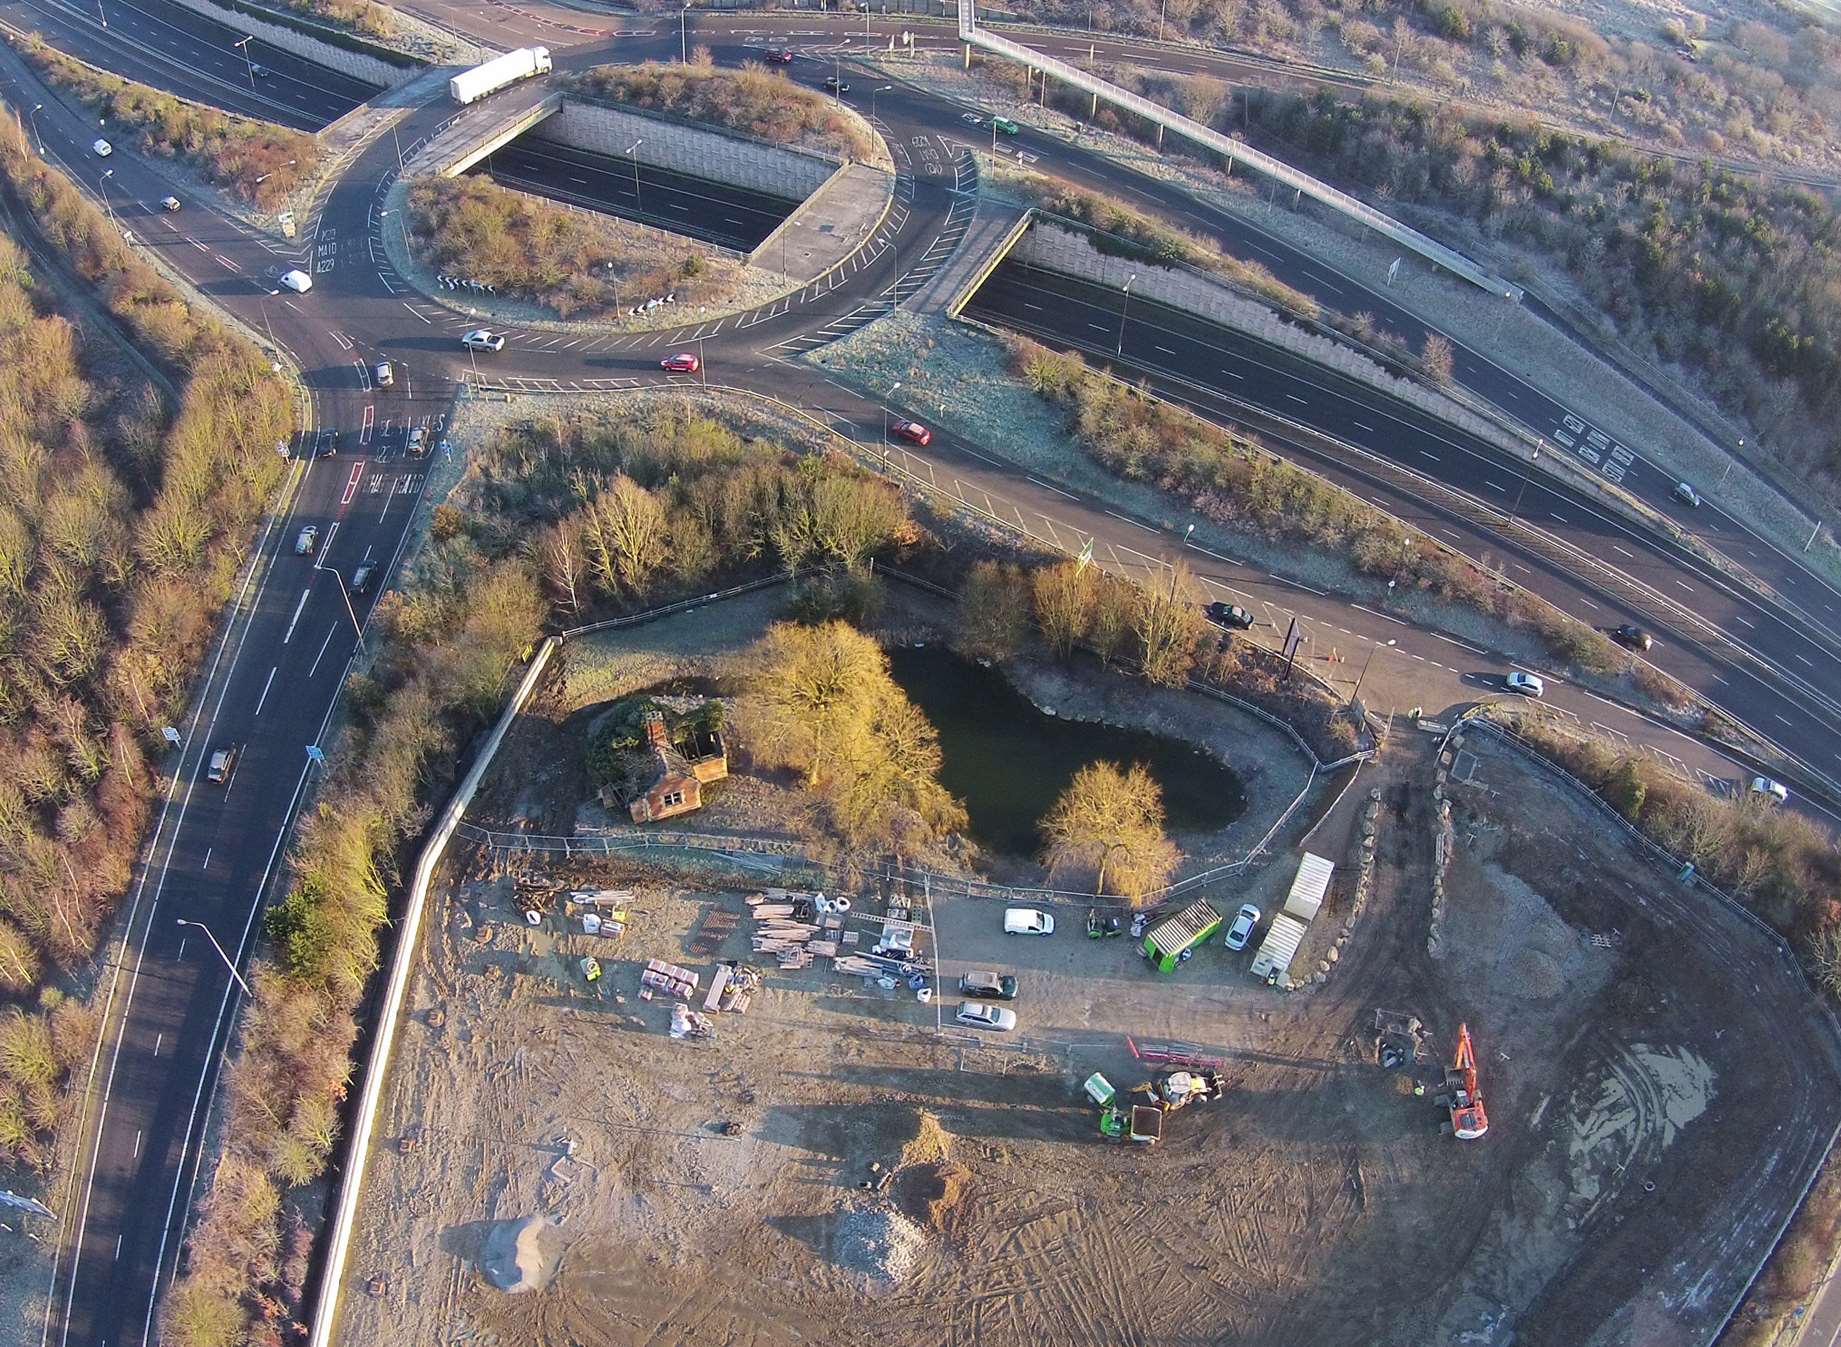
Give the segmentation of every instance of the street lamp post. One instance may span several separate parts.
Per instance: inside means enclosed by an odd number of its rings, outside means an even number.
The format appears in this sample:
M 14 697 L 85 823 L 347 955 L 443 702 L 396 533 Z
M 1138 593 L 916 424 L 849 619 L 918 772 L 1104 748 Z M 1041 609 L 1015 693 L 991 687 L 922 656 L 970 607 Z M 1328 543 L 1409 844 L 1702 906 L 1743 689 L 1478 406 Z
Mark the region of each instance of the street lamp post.
M 889 455 L 889 440 L 888 436 L 889 410 L 886 404 L 882 407 L 882 445 L 883 455 L 886 461 Z M 902 385 L 900 381 L 896 381 L 890 388 L 889 398 L 891 401 Z
M 680 12 L 681 58 L 681 63 L 688 64 L 687 53 L 687 16 L 689 5 L 689 0 L 685 0 Z
M 393 215 L 398 219 L 399 229 L 406 255 L 410 254 L 410 245 L 405 223 L 403 218 L 404 212 L 396 208 L 389 208 L 378 211 L 378 216 L 380 220 L 387 216 Z
M 633 168 L 635 182 L 636 214 L 643 214 L 643 204 L 641 196 L 640 175 L 637 167 L 636 150 L 645 142 L 642 138 L 634 142 L 627 151 Z
M 240 50 L 245 57 L 246 65 L 246 71 L 251 89 L 255 92 L 255 85 L 253 71 L 253 64 L 246 47 L 253 37 L 253 33 L 232 44 L 236 48 Z
M 1350 701 L 1354 702 L 1358 696 L 1360 687 L 1371 664 L 1375 655 L 1384 646 L 1377 642 L 1372 648 L 1368 657 L 1363 666 L 1350 695 Z M 1390 639 L 1384 643 L 1386 648 L 1394 647 L 1396 643 L 1395 639 Z
M 43 108 L 43 103 L 33 105 L 28 115 L 28 119 L 41 159 L 46 154 L 42 138 L 36 130 L 36 113 Z
M 1165 17 L 1167 10 L 1167 0 L 1162 0 L 1160 6 L 1158 39 L 1160 42 L 1164 40 L 1165 32 Z
M 1115 350 L 1115 356 L 1122 357 L 1122 346 L 1128 311 L 1130 287 L 1136 280 L 1136 272 L 1124 284 L 1122 291 L 1123 296 L 1118 340 Z
M 322 571 L 332 574 L 339 589 L 359 643 L 362 644 L 364 635 L 363 628 L 356 616 L 354 606 L 351 601 L 350 594 L 342 575 L 337 568 L 327 566 L 322 563 L 314 566 L 315 572 Z
M 891 83 L 872 89 L 872 112 L 871 117 L 872 123 L 876 118 L 876 107 L 877 97 L 880 92 L 892 91 L 893 87 Z
M 259 184 L 271 177 L 282 168 L 295 166 L 298 160 L 289 160 L 278 168 L 262 175 L 253 180 L 255 184 Z
M 253 998 L 253 993 L 209 928 L 200 922 L 179 918 L 175 923 L 181 927 L 192 927 L 202 931 L 220 957 L 231 976 L 241 988 L 245 996 Z
M 107 193 L 106 182 L 113 174 L 113 169 L 106 169 L 98 180 L 99 193 L 104 204 L 112 225 L 120 228 L 113 214 L 112 203 Z

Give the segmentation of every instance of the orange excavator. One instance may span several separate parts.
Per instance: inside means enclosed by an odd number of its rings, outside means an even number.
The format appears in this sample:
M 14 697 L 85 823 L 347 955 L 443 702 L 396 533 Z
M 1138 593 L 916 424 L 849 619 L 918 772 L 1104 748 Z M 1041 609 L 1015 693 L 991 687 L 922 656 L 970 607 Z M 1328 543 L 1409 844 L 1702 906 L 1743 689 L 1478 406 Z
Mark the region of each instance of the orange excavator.
M 1487 1133 L 1489 1125 L 1483 1097 L 1479 1088 L 1475 1053 L 1467 1025 L 1461 1023 L 1453 1066 L 1445 1072 L 1444 1092 L 1437 1101 L 1449 1107 L 1451 1132 L 1457 1139 L 1468 1140 L 1479 1139 Z

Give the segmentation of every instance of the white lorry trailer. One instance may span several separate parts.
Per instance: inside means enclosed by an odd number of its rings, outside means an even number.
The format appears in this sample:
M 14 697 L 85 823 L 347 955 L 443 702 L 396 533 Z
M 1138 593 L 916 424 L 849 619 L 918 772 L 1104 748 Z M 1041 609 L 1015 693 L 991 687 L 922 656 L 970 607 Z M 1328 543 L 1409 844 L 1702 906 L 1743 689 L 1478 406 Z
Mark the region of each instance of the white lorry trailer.
M 535 75 L 549 73 L 552 68 L 551 55 L 546 47 L 534 47 L 508 52 L 451 78 L 450 93 L 455 102 L 465 105 L 518 81 Z

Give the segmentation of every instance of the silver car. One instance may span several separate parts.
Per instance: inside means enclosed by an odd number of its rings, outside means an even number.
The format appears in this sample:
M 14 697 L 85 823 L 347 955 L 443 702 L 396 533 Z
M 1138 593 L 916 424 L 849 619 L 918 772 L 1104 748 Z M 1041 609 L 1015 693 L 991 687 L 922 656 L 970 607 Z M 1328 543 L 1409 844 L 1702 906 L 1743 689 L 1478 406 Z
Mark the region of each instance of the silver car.
M 1002 1007 L 966 1002 L 961 1005 L 956 1015 L 957 1022 L 964 1025 L 997 1031 L 1010 1031 L 1016 1027 L 1017 1017 L 1013 1011 Z

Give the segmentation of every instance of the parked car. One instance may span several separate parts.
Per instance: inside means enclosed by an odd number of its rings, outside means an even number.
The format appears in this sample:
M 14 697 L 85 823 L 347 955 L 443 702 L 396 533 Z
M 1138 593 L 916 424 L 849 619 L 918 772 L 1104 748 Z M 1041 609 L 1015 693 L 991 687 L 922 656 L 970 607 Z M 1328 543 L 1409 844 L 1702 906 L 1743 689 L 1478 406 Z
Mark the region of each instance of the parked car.
M 1261 911 L 1256 905 L 1249 903 L 1241 906 L 1225 937 L 1226 948 L 1242 951 L 1248 943 L 1262 916 Z
M 477 329 L 465 333 L 461 339 L 463 345 L 471 350 L 496 352 L 502 350 L 506 340 L 504 336 L 486 329 Z
M 394 385 L 394 373 L 392 364 L 388 361 L 381 361 L 374 367 L 373 375 L 375 384 L 380 387 L 388 387 Z
M 1206 606 L 1205 613 L 1210 620 L 1221 625 L 1242 630 L 1247 629 L 1255 624 L 1255 617 L 1250 611 L 1237 605 L 1220 602 L 1212 602 Z
M 1538 676 L 1520 671 L 1512 671 L 1504 678 L 1505 686 L 1510 691 L 1537 699 L 1544 696 L 1544 681 Z
M 679 373 L 697 373 L 701 367 L 699 358 L 695 353 L 683 352 L 668 356 L 660 361 L 660 368 L 665 371 Z
M 1613 630 L 1610 635 L 1619 644 L 1636 651 L 1647 652 L 1652 648 L 1653 640 L 1644 630 L 1633 624 L 1623 624 Z
M 1045 911 L 1033 908 L 1011 907 L 1004 911 L 1004 930 L 1007 935 L 1052 935 L 1055 925 L 1053 916 Z
M 212 784 L 227 785 L 233 776 L 241 751 L 240 746 L 230 745 L 222 745 L 213 750 L 208 763 L 207 778 Z
M 931 440 L 931 430 L 921 423 L 907 420 L 897 420 L 892 427 L 893 433 L 898 437 L 920 446 L 927 446 Z
M 278 286 L 293 292 L 303 294 L 311 290 L 313 282 L 310 276 L 304 271 L 294 269 L 286 272 L 278 278 Z
M 997 1031 L 1010 1031 L 1016 1027 L 1017 1018 L 1014 1012 L 1009 1009 L 970 1002 L 961 1004 L 955 1018 L 961 1024 Z
M 318 527 L 310 524 L 303 527 L 298 534 L 295 545 L 295 554 L 303 556 L 311 555 L 315 552 L 317 545 Z
M 990 124 L 995 131 L 1004 135 L 1013 136 L 1020 134 L 1021 127 L 1017 122 L 1002 116 L 994 115 L 991 119 Z
M 180 211 L 182 202 L 175 196 L 169 195 L 162 198 L 159 203 L 163 211 L 170 213 Z
M 794 59 L 794 54 L 791 50 L 784 49 L 766 52 L 766 59 L 767 63 L 779 65 L 790 65 Z
M 839 94 L 849 92 L 851 87 L 848 82 L 841 82 L 836 76 L 825 78 L 824 85 L 826 89 Z
M 1690 507 L 1698 508 L 1702 501 L 1695 487 L 1685 481 L 1677 482 L 1672 494 L 1675 498 Z
M 374 584 L 377 568 L 374 563 L 367 562 L 359 565 L 353 572 L 349 587 L 352 595 L 363 595 L 368 593 Z
M 98 157 L 109 157 L 113 152 L 112 145 L 105 139 L 99 138 L 93 142 L 92 149 L 94 154 Z
M 959 989 L 962 995 L 992 1000 L 1015 1000 L 1019 983 L 1014 976 L 985 970 L 970 970 L 963 974 L 959 981 Z
M 1787 803 L 1788 797 L 1787 789 L 1779 782 L 1764 776 L 1756 776 L 1751 781 L 1749 789 L 1752 794 L 1768 798 L 1779 804 Z

